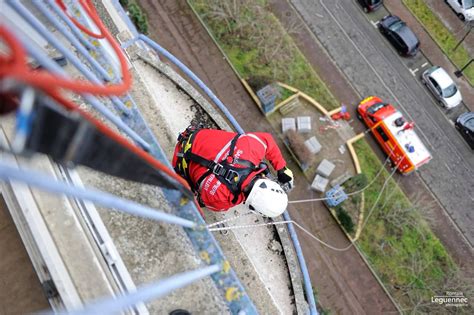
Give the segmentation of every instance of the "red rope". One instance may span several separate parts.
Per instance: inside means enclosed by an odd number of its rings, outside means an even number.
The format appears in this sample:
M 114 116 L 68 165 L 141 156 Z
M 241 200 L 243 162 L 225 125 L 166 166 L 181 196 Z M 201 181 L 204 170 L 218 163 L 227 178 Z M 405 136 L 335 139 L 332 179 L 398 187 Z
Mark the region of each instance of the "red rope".
M 56 2 L 63 11 L 76 26 L 77 27 L 82 31 L 88 35 L 95 38 L 100 39 L 104 38 L 105 37 L 103 33 L 97 34 L 94 33 L 79 22 L 72 16 L 69 13 L 66 6 L 63 2 L 63 0 L 56 0 Z M 83 3 L 83 1 L 81 0 L 79 2 L 84 9 L 86 9 L 86 5 L 88 8 L 88 4 Z M 87 10 L 85 11 L 92 17 L 89 11 Z
M 26 53 L 23 47 L 11 32 L 4 26 L 0 24 L 0 37 L 4 42 L 9 50 L 9 54 L 4 54 L 0 53 L 0 80 L 5 79 L 14 79 L 24 84 L 32 86 L 42 91 L 53 98 L 61 105 L 71 111 L 76 111 L 95 126 L 101 132 L 123 146 L 128 150 L 134 153 L 157 169 L 175 180 L 188 190 L 191 190 L 187 182 L 181 177 L 143 150 L 130 142 L 124 137 L 110 128 L 87 112 L 81 109 L 75 104 L 62 96 L 60 90 L 65 89 L 78 93 L 85 93 L 99 95 L 120 95 L 126 92 L 131 86 L 131 77 L 127 66 L 127 62 L 122 52 L 121 48 L 103 24 L 98 15 L 93 4 L 90 0 L 80 0 L 80 4 L 99 29 L 101 34 L 100 35 L 85 31 L 82 25 L 78 27 L 89 35 L 96 38 L 105 38 L 111 45 L 118 57 L 122 71 L 122 83 L 115 85 L 97 85 L 79 80 L 73 80 L 66 78 L 56 76 L 44 70 L 34 70 L 28 67 L 26 60 Z M 12 95 L 3 93 L 0 97 L 8 101 L 8 107 L 3 108 L 5 111 L 10 110 L 17 105 Z M 66 7 L 61 0 L 55 0 L 66 13 Z M 203 213 L 197 201 L 193 200 L 201 214 Z M 71 19 L 77 25 L 75 20 L 68 14 Z
M 26 54 L 23 48 L 18 41 L 5 27 L 0 25 L 0 37 L 4 39 L 10 50 L 10 54 L 6 57 L 0 56 L 0 78 L 7 75 L 19 81 L 47 92 L 60 88 L 67 89 L 79 93 L 86 93 L 98 95 L 120 95 L 125 93 L 131 86 L 131 76 L 128 70 L 127 62 L 122 52 L 121 48 L 102 23 L 92 3 L 81 0 L 80 3 L 100 30 L 104 37 L 111 45 L 119 60 L 122 72 L 122 82 L 115 85 L 101 85 L 93 84 L 80 80 L 73 80 L 56 76 L 44 70 L 34 70 L 28 67 L 26 61 Z M 57 0 L 60 4 L 64 5 L 61 0 Z

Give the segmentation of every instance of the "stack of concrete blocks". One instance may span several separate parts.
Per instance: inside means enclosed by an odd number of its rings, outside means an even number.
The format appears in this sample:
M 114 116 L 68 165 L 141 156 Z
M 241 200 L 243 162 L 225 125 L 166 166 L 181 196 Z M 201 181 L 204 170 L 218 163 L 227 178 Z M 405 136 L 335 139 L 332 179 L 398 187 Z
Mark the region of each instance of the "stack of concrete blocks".
M 328 178 L 333 171 L 335 167 L 335 165 L 331 162 L 325 159 L 323 159 L 316 170 L 317 174 L 312 183 L 311 188 L 315 190 L 320 192 L 324 192 L 329 182 Z
M 329 181 L 328 179 L 323 177 L 318 174 L 317 174 L 312 183 L 311 186 L 312 189 L 320 192 L 324 192 L 327 186 Z
M 271 112 L 275 108 L 275 104 L 276 100 L 279 96 L 279 90 L 273 85 L 267 85 L 261 89 L 256 93 L 262 105 L 262 108 L 265 114 L 266 113 Z
M 305 141 L 305 145 L 312 154 L 316 154 L 319 153 L 322 147 L 321 145 L 315 136 L 312 137 Z
M 309 116 L 301 116 L 297 117 L 297 128 L 299 133 L 307 133 L 311 131 L 311 117 Z
M 282 118 L 282 133 L 284 133 L 289 130 L 295 130 L 296 132 L 296 125 L 295 118 Z
M 319 165 L 316 172 L 322 176 L 326 177 L 326 178 L 330 176 L 330 175 L 333 171 L 336 165 L 326 159 L 323 159 Z

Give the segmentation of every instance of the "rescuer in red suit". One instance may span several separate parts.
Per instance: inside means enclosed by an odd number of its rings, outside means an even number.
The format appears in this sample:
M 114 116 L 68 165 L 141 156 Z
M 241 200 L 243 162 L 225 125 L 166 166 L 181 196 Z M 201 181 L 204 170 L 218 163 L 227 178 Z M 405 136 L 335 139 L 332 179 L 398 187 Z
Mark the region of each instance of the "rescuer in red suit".
M 293 175 L 291 170 L 286 167 L 286 162 L 272 136 L 268 133 L 258 132 L 242 134 L 212 129 L 201 129 L 191 126 L 179 135 L 172 162 L 175 171 L 187 180 L 199 200 L 200 204 L 213 211 L 224 211 L 243 202 L 251 209 L 269 217 L 276 217 L 284 212 L 288 203 L 286 191 L 290 191 L 293 187 Z M 278 174 L 278 183 L 265 177 L 269 172 L 263 159 L 267 159 Z

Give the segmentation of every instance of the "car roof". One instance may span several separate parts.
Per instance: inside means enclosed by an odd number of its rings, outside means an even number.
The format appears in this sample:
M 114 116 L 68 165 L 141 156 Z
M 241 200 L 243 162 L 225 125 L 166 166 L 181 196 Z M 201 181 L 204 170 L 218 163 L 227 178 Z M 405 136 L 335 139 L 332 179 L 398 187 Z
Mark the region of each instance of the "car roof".
M 474 112 L 466 112 L 462 114 L 457 118 L 458 123 L 459 123 L 464 126 L 467 127 L 466 124 L 468 120 L 474 119 Z M 474 130 L 472 130 L 473 131 L 474 133 Z
M 435 70 L 436 71 L 431 72 L 430 76 L 433 77 L 440 86 L 443 89 L 448 87 L 454 83 L 454 82 L 447 72 L 442 68 L 440 67 Z
M 396 32 L 409 47 L 410 48 L 411 48 L 417 45 L 419 41 L 418 39 L 411 29 L 405 24 L 403 27 L 399 28 Z

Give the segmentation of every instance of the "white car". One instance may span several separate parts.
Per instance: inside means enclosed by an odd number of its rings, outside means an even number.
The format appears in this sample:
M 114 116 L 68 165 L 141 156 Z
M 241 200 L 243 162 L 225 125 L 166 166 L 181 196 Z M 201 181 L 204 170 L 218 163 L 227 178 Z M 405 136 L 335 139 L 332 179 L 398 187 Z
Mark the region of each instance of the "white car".
M 462 102 L 462 97 L 460 92 L 455 83 L 444 69 L 438 66 L 434 66 L 423 72 L 422 77 L 422 81 L 428 88 L 432 93 L 440 104 L 448 109 L 452 108 L 458 105 Z
M 461 20 L 472 21 L 474 21 L 474 0 L 445 0 L 446 3 L 448 3 L 458 16 Z

